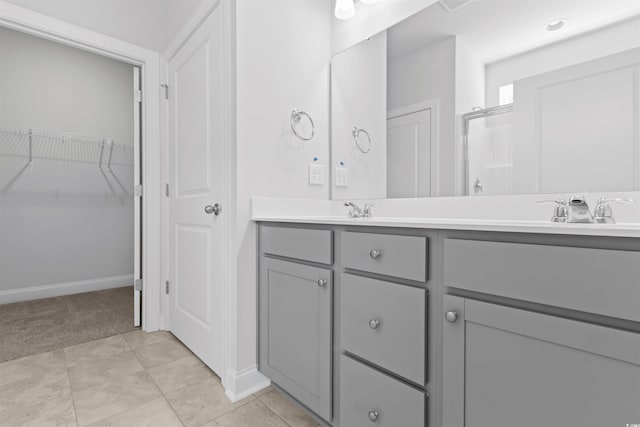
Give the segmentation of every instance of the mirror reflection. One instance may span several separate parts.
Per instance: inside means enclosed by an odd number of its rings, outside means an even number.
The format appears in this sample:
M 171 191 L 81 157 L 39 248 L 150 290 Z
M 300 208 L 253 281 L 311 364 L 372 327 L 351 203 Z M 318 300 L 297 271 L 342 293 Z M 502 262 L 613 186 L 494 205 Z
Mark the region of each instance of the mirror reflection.
M 640 4 L 635 0 L 441 0 L 402 22 L 332 57 L 332 197 L 336 199 L 421 197 L 576 192 L 640 191 Z

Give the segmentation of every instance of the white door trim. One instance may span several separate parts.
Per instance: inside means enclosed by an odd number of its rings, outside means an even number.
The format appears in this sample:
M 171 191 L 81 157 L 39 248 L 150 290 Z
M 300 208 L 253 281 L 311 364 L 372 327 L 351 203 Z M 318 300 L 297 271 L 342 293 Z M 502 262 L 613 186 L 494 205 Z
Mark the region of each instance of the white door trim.
M 0 0 L 0 26 L 20 31 L 141 67 L 144 88 L 142 118 L 143 123 L 142 156 L 143 179 L 145 190 L 143 200 L 143 264 L 142 269 L 144 281 L 142 326 L 144 331 L 154 331 L 160 329 L 160 161 L 159 126 L 159 54 L 150 50 L 31 11 Z
M 224 136 L 223 147 L 224 165 L 222 189 L 222 206 L 227 224 L 223 237 L 224 253 L 223 290 L 225 303 L 223 317 L 224 321 L 223 338 L 225 349 L 222 384 L 230 400 L 236 401 L 264 387 L 260 380 L 264 381 L 255 369 L 250 372 L 238 372 L 234 369 L 237 358 L 237 274 L 236 215 L 236 113 L 235 50 L 235 2 L 219 0 L 207 0 L 199 8 L 174 39 L 161 58 L 163 84 L 168 82 L 168 63 L 191 36 L 217 7 L 221 7 L 223 15 L 224 83 Z M 162 284 L 169 278 L 169 198 L 165 197 L 161 204 L 162 216 L 161 236 L 162 246 L 161 260 L 162 270 Z M 168 102 L 162 102 L 161 107 L 163 120 L 161 122 L 162 169 L 161 176 L 162 187 L 169 182 Z M 170 329 L 169 308 L 169 296 L 163 293 L 162 298 L 163 315 L 162 322 L 162 329 Z M 169 98 L 171 98 L 171 90 L 169 86 Z M 175 190 L 170 188 L 170 194 Z
M 387 120 L 401 116 L 410 114 L 431 108 L 431 162 L 430 166 L 431 170 L 431 197 L 438 197 L 440 194 L 440 175 L 439 171 L 440 143 L 439 135 L 440 119 L 440 99 L 433 99 L 422 102 L 387 111 Z

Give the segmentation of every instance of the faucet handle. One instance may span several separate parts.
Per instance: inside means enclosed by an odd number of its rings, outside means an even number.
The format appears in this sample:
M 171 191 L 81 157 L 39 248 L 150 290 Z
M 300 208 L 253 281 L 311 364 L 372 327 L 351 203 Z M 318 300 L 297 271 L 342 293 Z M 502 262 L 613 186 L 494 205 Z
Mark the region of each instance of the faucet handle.
M 610 203 L 632 204 L 636 201 L 634 199 L 608 198 L 599 198 L 594 211 L 594 215 L 596 222 L 600 223 L 604 223 L 615 224 L 615 220 L 613 216 L 613 212 Z
M 369 203 L 365 203 L 363 210 L 362 209 L 364 218 L 368 218 L 372 217 L 373 214 L 372 209 L 374 206 L 373 204 Z
M 554 213 L 551 219 L 551 222 L 566 222 L 568 217 L 567 206 L 567 201 L 563 199 L 557 199 L 555 200 L 542 200 L 537 202 L 538 205 L 555 204 Z

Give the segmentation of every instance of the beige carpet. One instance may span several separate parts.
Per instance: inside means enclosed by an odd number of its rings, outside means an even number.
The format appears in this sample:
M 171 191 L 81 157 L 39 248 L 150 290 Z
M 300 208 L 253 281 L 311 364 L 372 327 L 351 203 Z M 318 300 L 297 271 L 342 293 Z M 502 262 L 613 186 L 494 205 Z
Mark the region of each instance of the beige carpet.
M 68 346 L 135 330 L 133 326 L 133 287 L 125 287 L 93 292 L 8 304 L 0 305 L 0 362 L 14 359 L 29 355 L 63 348 Z

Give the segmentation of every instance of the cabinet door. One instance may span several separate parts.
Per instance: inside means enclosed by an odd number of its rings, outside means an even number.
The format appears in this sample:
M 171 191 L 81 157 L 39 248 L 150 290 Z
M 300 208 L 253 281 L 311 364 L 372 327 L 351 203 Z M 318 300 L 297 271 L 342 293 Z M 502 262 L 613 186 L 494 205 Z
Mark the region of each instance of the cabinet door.
M 325 420 L 331 420 L 331 324 L 332 279 L 330 270 L 262 257 L 259 297 L 260 310 L 259 343 L 259 370 L 295 398 Z
M 444 404 L 443 423 L 445 427 L 491 427 L 578 426 L 582 427 L 623 426 L 640 421 L 640 334 L 447 295 L 444 299 L 444 308 L 449 317 L 444 323 L 444 374 L 443 394 Z M 452 312 L 457 313 L 457 319 L 453 319 Z

